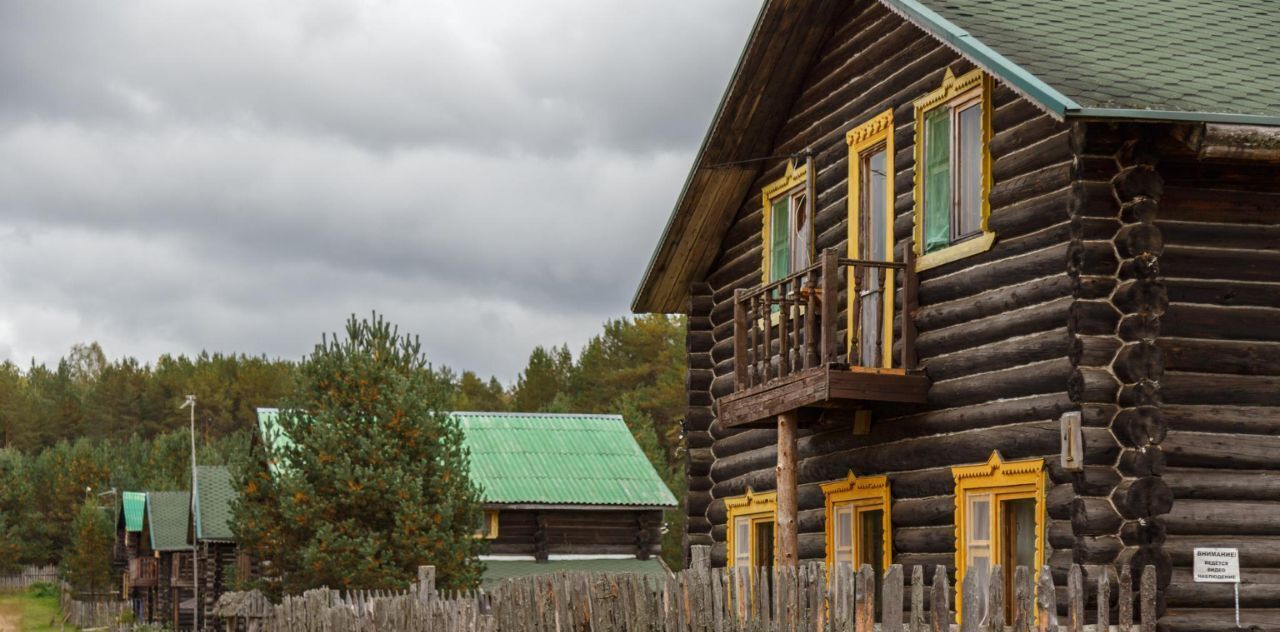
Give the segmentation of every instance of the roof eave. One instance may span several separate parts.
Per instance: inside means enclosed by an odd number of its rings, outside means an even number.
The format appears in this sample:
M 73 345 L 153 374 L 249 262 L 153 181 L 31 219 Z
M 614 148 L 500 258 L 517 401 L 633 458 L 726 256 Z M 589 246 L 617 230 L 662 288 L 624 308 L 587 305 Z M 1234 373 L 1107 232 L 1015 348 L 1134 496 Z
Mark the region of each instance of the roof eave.
M 1280 126 L 1280 116 L 1253 115 L 1249 114 L 1200 112 L 1146 109 L 1092 107 L 1090 108 L 1079 108 L 1065 112 L 1068 118 L 1087 119 L 1124 119 L 1154 122 L 1193 122 L 1237 125 Z
M 630 307 L 633 314 L 654 312 L 654 298 L 647 295 L 652 291 L 655 281 L 655 268 L 665 247 L 672 243 L 671 232 L 697 173 L 703 164 L 706 151 L 724 112 L 752 44 L 755 40 L 770 3 L 766 0 L 761 5 L 749 36 L 742 49 L 700 145 L 694 161 L 667 220 L 657 246 L 652 253 L 640 283 L 633 297 Z

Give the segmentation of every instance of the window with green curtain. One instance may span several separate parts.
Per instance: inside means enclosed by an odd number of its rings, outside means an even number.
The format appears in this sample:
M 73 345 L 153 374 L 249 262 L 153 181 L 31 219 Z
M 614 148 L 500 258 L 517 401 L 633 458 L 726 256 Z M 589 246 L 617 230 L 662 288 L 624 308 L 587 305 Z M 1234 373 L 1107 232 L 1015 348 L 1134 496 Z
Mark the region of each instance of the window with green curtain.
M 784 196 L 772 202 L 771 213 L 770 242 L 770 261 L 769 280 L 774 281 L 789 274 L 791 257 L 789 245 L 789 209 L 789 196 Z
M 923 252 L 928 253 L 948 246 L 950 242 L 951 179 L 949 166 L 950 154 L 950 110 L 944 106 L 925 113 L 924 122 L 924 199 Z

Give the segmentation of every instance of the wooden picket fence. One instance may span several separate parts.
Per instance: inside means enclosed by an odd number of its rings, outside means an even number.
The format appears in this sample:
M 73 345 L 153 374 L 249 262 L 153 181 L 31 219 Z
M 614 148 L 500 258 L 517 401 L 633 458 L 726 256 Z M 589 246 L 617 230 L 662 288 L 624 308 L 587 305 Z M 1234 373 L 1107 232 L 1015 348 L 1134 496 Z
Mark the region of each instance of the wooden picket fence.
M 224 610 L 223 622 L 228 630 L 315 632 L 334 630 L 440 632 L 759 632 L 781 630 L 789 632 L 1038 632 L 1153 632 L 1157 621 L 1155 568 L 1143 569 L 1137 592 L 1129 568 L 1071 566 L 1062 605 L 1049 568 L 1043 567 L 1037 577 L 1026 567 L 1015 568 L 1010 596 L 1000 567 L 992 568 L 985 593 L 976 575 L 967 576 L 959 592 L 963 602 L 959 617 L 951 606 L 955 595 L 944 567 L 938 567 L 927 585 L 923 567 L 893 566 L 879 579 L 868 565 L 856 572 L 846 565 L 829 574 L 822 563 L 794 567 L 713 569 L 698 567 L 658 579 L 632 574 L 566 573 L 508 579 L 489 592 L 437 594 L 433 582 L 420 582 L 407 592 L 313 590 L 273 606 L 260 597 L 224 596 L 247 605 Z
M 24 590 L 33 584 L 43 582 L 58 583 L 57 566 L 47 565 L 49 566 L 28 566 L 18 573 L 9 575 L 0 575 L 0 590 Z
M 104 628 L 115 629 L 121 621 L 124 614 L 132 609 L 129 602 L 120 599 L 114 594 L 97 596 L 87 600 L 76 599 L 71 591 L 64 587 L 59 600 L 63 623 L 79 628 Z

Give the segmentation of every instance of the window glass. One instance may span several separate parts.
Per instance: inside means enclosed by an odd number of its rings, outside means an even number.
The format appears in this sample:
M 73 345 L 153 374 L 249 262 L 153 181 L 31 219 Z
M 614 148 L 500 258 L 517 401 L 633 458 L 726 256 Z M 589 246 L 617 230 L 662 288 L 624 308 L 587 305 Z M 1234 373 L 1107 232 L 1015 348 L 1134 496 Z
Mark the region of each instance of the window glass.
M 883 510 L 877 509 L 859 512 L 859 564 L 869 564 L 876 572 L 876 577 L 881 577 L 884 572 L 883 564 L 884 554 L 884 535 L 883 522 L 884 514 Z
M 757 520 L 754 524 L 754 534 L 755 564 L 759 567 L 772 567 L 774 563 L 774 524 L 772 516 L 766 519 Z
M 950 224 L 951 191 L 950 156 L 950 108 L 938 107 L 926 113 L 924 117 L 924 221 L 924 252 L 933 252 L 949 245 L 951 233 Z
M 863 191 L 859 221 L 859 258 L 875 260 L 887 260 L 885 236 L 887 216 L 886 199 L 887 169 L 886 152 L 882 147 L 873 152 L 864 154 L 860 171 Z M 862 272 L 862 300 L 858 333 L 860 342 L 859 361 L 862 366 L 880 366 L 881 345 L 882 305 L 881 270 L 867 267 Z
M 792 196 L 792 213 L 791 224 L 794 228 L 792 239 L 790 271 L 798 271 L 810 265 L 810 254 L 811 228 L 809 224 L 809 214 L 806 194 L 802 190 Z
M 960 239 L 981 233 L 981 167 L 982 157 L 981 134 L 981 102 L 961 108 L 957 114 L 957 140 L 956 159 L 959 164 L 956 176 L 957 198 L 956 229 L 953 238 Z
M 1035 569 L 1035 499 L 1025 498 L 1005 501 L 1002 505 L 1002 512 L 1006 527 L 1007 537 L 1004 548 L 1009 553 L 1005 564 L 1010 568 L 1020 565 Z
M 750 522 L 749 518 L 736 518 L 734 526 L 735 531 L 734 550 L 734 566 L 749 566 L 750 562 L 751 541 Z
M 976 494 L 970 496 L 968 536 L 971 541 L 988 541 L 990 537 L 990 500 L 987 494 Z
M 770 263 L 769 280 L 774 281 L 789 274 L 790 268 L 789 226 L 790 222 L 790 198 L 784 196 L 774 202 L 771 209 L 770 246 Z

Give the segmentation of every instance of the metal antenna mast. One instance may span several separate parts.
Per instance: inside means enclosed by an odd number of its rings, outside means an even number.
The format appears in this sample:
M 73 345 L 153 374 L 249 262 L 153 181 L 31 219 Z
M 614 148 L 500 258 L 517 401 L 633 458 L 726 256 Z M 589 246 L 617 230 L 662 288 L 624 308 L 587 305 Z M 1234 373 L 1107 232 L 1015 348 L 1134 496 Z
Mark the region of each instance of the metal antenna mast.
M 199 591 L 198 536 L 198 526 L 194 521 L 197 517 L 195 510 L 198 500 L 198 490 L 195 417 L 196 399 L 195 395 L 187 395 L 185 401 L 179 408 L 190 408 L 191 456 L 191 502 L 190 506 L 193 519 L 192 529 L 193 607 L 193 630 L 200 630 L 199 621 L 200 612 Z

